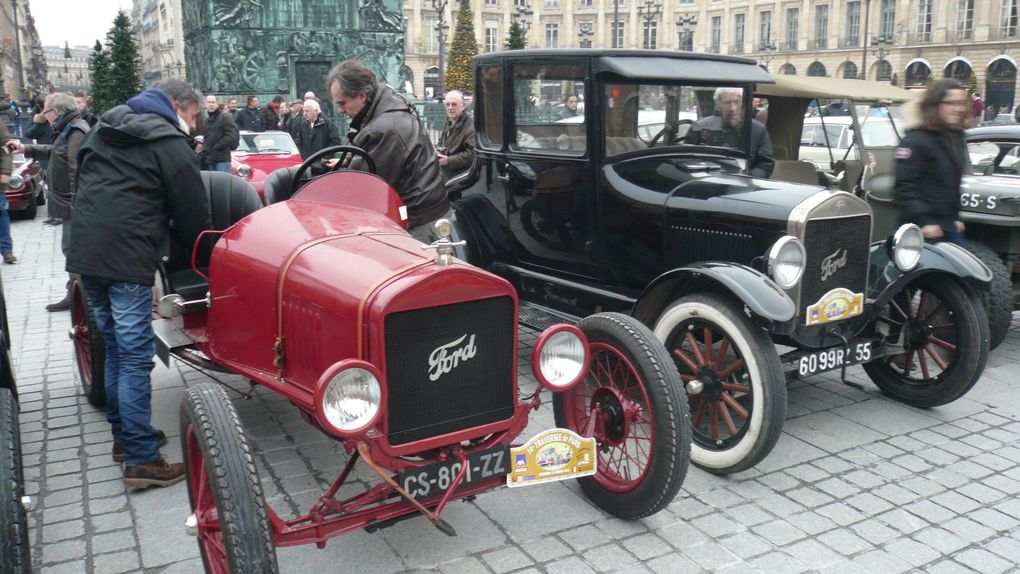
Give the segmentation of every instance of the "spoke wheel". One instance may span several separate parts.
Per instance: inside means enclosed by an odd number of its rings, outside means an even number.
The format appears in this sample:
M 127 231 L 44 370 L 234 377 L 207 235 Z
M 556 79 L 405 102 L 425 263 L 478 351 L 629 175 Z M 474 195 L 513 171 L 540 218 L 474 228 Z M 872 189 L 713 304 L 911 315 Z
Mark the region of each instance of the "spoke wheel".
M 26 574 L 31 572 L 31 565 L 28 534 L 28 521 L 27 512 L 22 503 L 24 493 L 24 478 L 22 465 L 18 415 L 18 407 L 11 389 L 0 387 L 0 476 L 0 500 L 3 506 L 0 516 L 0 572 L 15 574 Z
M 235 409 L 223 389 L 215 384 L 205 383 L 189 388 L 181 407 L 181 433 L 189 496 L 193 513 L 197 521 L 197 536 L 206 574 L 276 574 L 278 570 L 271 529 L 259 478 L 249 444 Z
M 586 318 L 578 324 L 590 341 L 588 375 L 572 389 L 553 395 L 556 425 L 596 439 L 599 445 L 597 474 L 579 480 L 582 490 L 595 505 L 618 517 L 634 519 L 653 514 L 669 503 L 680 489 L 688 466 L 690 447 L 690 424 L 679 381 L 666 354 L 649 330 L 633 318 L 614 313 L 605 313 Z
M 985 264 L 992 272 L 992 280 L 988 290 L 980 295 L 988 320 L 990 339 L 990 350 L 993 350 L 1001 344 L 1006 337 L 1011 324 L 1014 307 L 1013 285 L 1010 272 L 996 252 L 986 245 L 976 242 L 969 242 L 967 248 L 971 253 Z
M 877 319 L 890 328 L 889 344 L 902 344 L 903 352 L 880 358 L 863 366 L 869 377 L 884 393 L 901 402 L 919 407 L 933 407 L 951 402 L 966 393 L 976 382 L 983 371 L 989 348 L 989 333 L 985 313 L 978 308 L 981 304 L 978 298 L 950 279 L 924 276 L 893 296 Z
M 105 343 L 97 326 L 93 311 L 80 281 L 76 279 L 72 284 L 71 327 L 70 336 L 74 344 L 76 361 L 83 392 L 90 404 L 97 407 L 105 407 L 107 402 L 105 383 Z
M 655 328 L 655 334 L 666 346 L 685 386 L 693 429 L 692 459 L 695 464 L 711 472 L 725 474 L 741 471 L 756 464 L 770 452 L 779 438 L 786 413 L 786 385 L 778 354 L 769 338 L 728 300 L 712 294 L 698 294 L 682 298 L 662 314 Z

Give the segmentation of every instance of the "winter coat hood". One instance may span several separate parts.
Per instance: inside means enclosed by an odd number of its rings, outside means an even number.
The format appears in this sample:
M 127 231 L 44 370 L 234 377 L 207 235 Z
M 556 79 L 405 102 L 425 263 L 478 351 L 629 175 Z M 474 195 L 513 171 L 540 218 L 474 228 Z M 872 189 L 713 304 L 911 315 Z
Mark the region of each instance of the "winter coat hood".
M 102 115 L 96 129 L 103 140 L 116 147 L 126 147 L 144 142 L 170 137 L 178 137 L 187 138 L 187 134 L 180 130 L 178 118 L 169 99 L 163 91 L 156 89 L 149 89 L 130 99 L 126 105 L 117 106 Z

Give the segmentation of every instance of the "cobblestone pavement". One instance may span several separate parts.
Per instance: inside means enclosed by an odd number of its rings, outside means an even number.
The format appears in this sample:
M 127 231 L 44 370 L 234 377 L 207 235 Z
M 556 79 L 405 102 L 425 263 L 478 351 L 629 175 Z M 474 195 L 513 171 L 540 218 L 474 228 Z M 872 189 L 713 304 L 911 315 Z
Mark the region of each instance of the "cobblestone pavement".
M 1020 559 L 1020 395 L 1017 391 L 1020 315 L 1005 343 L 991 356 L 984 377 L 964 399 L 931 411 L 909 408 L 883 398 L 858 368 L 851 371 L 852 379 L 864 385 L 863 392 L 844 385 L 830 375 L 791 384 L 785 432 L 772 455 L 752 471 L 721 478 L 691 467 L 682 492 L 666 510 L 648 519 L 630 523 L 609 517 L 585 502 L 575 483 L 562 483 L 486 493 L 473 502 L 452 504 L 445 516 L 461 535 L 448 539 L 419 517 L 373 534 L 360 532 L 333 540 L 322 551 L 310 546 L 278 550 L 281 572 L 547 572 L 551 574 L 597 572 L 882 572 L 912 571 L 997 573 L 1016 569 Z M 41 218 L 12 225 L 19 264 L 2 266 L 22 402 L 21 424 L 28 489 L 37 502 L 31 513 L 32 556 L 36 571 L 43 574 L 140 572 L 170 574 L 201 572 L 196 541 L 186 535 L 182 524 L 189 513 L 186 486 L 124 492 L 120 468 L 110 459 L 111 438 L 105 418 L 80 396 L 68 331 L 69 313 L 46 314 L 43 305 L 60 297 L 64 283 L 58 229 L 41 225 Z M 342 449 L 303 422 L 291 404 L 261 391 L 248 401 L 233 395 L 257 452 L 264 489 L 272 507 L 287 518 L 304 512 L 337 473 L 344 458 Z M 178 410 L 185 386 L 209 379 L 177 362 L 169 370 L 157 365 L 153 379 L 154 420 L 172 438 L 164 453 L 180 461 Z M 528 430 L 552 425 L 551 408 L 544 408 Z M 522 333 L 522 353 L 535 337 Z

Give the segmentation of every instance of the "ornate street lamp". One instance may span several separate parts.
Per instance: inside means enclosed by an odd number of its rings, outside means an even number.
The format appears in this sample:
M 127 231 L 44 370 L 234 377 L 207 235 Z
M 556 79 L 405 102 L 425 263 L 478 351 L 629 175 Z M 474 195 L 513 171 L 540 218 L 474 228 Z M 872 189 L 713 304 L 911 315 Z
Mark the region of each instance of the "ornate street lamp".
M 676 23 L 678 30 L 678 48 L 682 51 L 693 51 L 693 35 L 697 22 L 697 14 L 684 14 L 679 17 Z
M 430 0 L 433 8 L 437 13 L 437 22 L 435 26 L 437 36 L 439 52 L 438 56 L 439 80 L 438 93 L 434 96 L 439 99 L 442 99 L 445 93 L 445 44 L 446 36 L 449 26 L 446 21 L 446 17 L 445 12 L 448 5 L 448 0 Z
M 525 38 L 525 48 L 527 45 L 527 37 L 534 11 L 530 6 L 525 3 L 516 5 L 516 12 L 513 16 L 521 27 Z
M 771 32 L 769 32 L 764 42 L 758 47 L 758 53 L 760 54 L 759 59 L 764 61 L 763 67 L 767 70 L 770 63 L 773 59 L 776 51 L 776 46 L 771 40 Z
M 662 7 L 661 0 L 644 0 L 644 4 L 638 7 L 637 11 L 644 21 L 644 43 L 643 48 L 648 49 L 655 49 L 656 45 L 656 40 L 655 35 L 649 26 L 659 17 Z
M 579 48 L 591 48 L 592 46 L 593 26 L 593 22 L 579 22 L 578 38 Z

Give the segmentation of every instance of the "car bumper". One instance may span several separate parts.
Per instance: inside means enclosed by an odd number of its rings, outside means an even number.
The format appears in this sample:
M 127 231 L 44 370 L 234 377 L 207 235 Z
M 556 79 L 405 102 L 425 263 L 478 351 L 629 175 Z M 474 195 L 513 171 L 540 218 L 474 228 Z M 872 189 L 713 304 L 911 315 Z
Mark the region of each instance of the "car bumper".
M 34 195 L 31 189 L 22 189 L 24 190 L 12 191 L 6 191 L 5 194 L 8 204 L 9 211 L 19 211 L 29 208 L 30 201 L 34 201 Z

